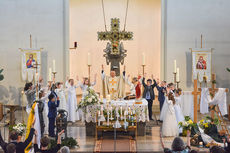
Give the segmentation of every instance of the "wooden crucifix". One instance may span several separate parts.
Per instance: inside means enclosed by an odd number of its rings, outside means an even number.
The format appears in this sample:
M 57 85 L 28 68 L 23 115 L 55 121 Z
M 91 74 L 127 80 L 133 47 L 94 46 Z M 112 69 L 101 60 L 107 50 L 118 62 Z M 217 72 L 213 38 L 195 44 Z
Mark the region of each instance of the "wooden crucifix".
M 111 63 L 110 70 L 111 70 L 115 71 L 117 76 L 121 75 L 120 74 L 120 62 L 123 66 L 124 62 L 124 58 L 128 55 L 126 55 L 127 50 L 124 49 L 123 44 L 121 41 L 124 40 L 132 40 L 133 36 L 133 32 L 128 32 L 124 30 L 122 31 L 120 31 L 120 22 L 118 18 L 112 18 L 111 21 L 111 31 L 97 32 L 98 36 L 98 40 L 107 40 L 111 41 L 107 43 L 106 49 L 104 49 L 105 54 L 104 55 L 105 59 L 106 57 L 106 62 L 108 66 L 110 62 Z
M 198 97 L 199 95 L 200 97 L 201 93 L 198 89 L 197 86 L 197 79 L 195 79 L 194 82 L 194 91 L 192 93 L 194 96 L 194 121 L 196 124 L 198 120 L 197 119 L 198 105 L 198 99 L 197 101 Z

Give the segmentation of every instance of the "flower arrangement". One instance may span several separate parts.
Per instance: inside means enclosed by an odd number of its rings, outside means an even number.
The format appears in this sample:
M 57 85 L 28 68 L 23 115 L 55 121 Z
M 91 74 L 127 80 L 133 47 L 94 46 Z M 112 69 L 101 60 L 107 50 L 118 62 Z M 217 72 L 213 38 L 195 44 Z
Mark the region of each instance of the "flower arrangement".
M 185 120 L 183 122 L 179 122 L 179 127 L 182 128 L 184 129 L 182 130 L 187 130 L 185 131 L 190 130 L 191 132 L 191 128 L 195 125 L 194 124 L 190 117 L 189 116 L 185 116 Z
M 210 116 L 206 116 L 205 118 L 199 121 L 199 127 L 205 130 L 206 129 L 207 129 L 212 125 L 217 125 L 215 126 L 219 125 L 219 121 L 218 118 L 216 118 L 212 119 Z
M 19 124 L 16 124 L 12 126 L 9 127 L 10 132 L 11 131 L 14 130 L 18 132 L 20 136 L 22 136 L 26 130 L 26 125 L 21 123 L 17 123 Z
M 96 93 L 92 88 L 88 87 L 84 94 L 85 95 L 84 97 L 80 102 L 78 106 L 78 109 L 87 107 L 89 105 L 94 105 L 98 103 L 99 101 L 98 94 L 96 94 Z

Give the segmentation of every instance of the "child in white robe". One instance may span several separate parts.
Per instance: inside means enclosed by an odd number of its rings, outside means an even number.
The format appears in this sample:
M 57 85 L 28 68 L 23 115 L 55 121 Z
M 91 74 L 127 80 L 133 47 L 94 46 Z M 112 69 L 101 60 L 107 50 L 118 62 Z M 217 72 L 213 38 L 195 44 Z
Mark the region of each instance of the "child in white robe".
M 68 121 L 73 122 L 80 120 L 79 112 L 77 110 L 76 112 L 77 108 L 77 104 L 76 89 L 77 87 L 78 89 L 79 85 L 74 85 L 74 80 L 72 79 L 68 79 L 70 80 L 66 81 L 66 86 L 68 93 L 67 107 L 68 117 Z
M 59 98 L 60 102 L 60 103 L 58 108 L 61 109 L 67 110 L 67 108 L 66 104 L 67 106 L 66 101 L 66 91 L 63 87 L 63 83 L 59 82 L 57 82 L 56 85 L 57 89 L 56 87 L 55 92 Z
M 180 95 L 181 91 L 181 89 L 177 89 L 175 92 L 175 100 L 176 102 L 174 106 L 175 111 L 176 115 L 177 123 L 180 124 L 178 123 L 184 121 L 184 116 L 180 106 L 181 99 Z M 182 133 L 183 129 L 181 127 L 179 130 L 179 133 Z
M 178 130 L 178 126 L 176 118 L 175 109 L 174 110 L 175 101 L 174 97 L 172 93 L 169 93 L 169 95 L 166 99 L 166 103 L 168 104 L 167 110 L 163 120 L 162 131 L 162 135 L 168 137 L 173 136 L 175 136 L 173 137 L 178 136 L 179 132 Z
M 95 74 L 94 78 L 94 82 L 92 83 L 88 82 L 90 81 L 88 77 L 87 79 L 87 77 L 83 78 L 83 82 L 80 82 L 78 78 L 77 76 L 77 79 L 78 83 L 82 91 L 82 98 L 83 98 L 87 95 L 85 94 L 88 87 L 92 87 L 96 85 L 96 80 L 97 74 Z
M 160 121 L 163 121 L 165 115 L 168 107 L 168 103 L 166 101 L 166 97 L 162 108 L 162 109 L 160 113 Z M 174 97 L 174 95 L 175 85 L 173 83 L 169 83 L 166 88 L 167 92 L 166 94 L 172 93 Z

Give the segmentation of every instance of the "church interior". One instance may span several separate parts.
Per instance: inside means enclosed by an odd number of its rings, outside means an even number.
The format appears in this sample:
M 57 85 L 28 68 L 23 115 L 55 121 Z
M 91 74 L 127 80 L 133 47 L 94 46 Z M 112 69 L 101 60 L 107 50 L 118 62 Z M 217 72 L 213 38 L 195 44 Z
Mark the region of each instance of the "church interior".
M 0 0 L 0 116 L 0 153 L 19 153 L 57 152 L 61 153 L 100 152 L 157 152 L 179 152 L 224 153 L 230 152 L 230 139 L 229 135 L 230 125 L 230 96 L 229 91 L 230 79 L 230 31 L 229 0 L 106 0 Z

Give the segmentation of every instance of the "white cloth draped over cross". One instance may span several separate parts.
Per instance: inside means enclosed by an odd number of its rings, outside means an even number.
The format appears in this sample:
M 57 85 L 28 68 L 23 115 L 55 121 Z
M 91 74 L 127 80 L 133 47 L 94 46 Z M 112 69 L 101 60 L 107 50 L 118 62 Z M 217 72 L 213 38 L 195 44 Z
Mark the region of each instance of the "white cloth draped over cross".
M 227 107 L 226 92 L 225 88 L 218 88 L 218 90 L 213 98 L 214 99 L 212 99 L 208 88 L 202 88 L 201 93 L 200 111 L 203 114 L 210 112 L 209 111 L 208 109 L 209 105 L 218 105 L 221 113 L 223 114 L 221 115 L 226 115 L 227 113 Z

